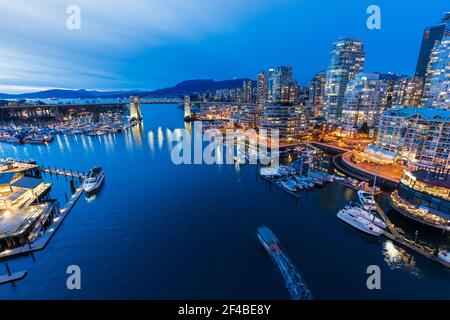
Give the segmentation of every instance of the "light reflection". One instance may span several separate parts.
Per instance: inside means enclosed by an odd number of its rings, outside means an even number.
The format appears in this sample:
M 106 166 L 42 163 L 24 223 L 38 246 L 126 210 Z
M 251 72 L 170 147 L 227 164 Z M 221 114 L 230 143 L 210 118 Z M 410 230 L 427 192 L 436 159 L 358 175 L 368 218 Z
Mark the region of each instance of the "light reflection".
M 58 134 L 56 140 L 59 148 L 62 153 L 64 154 L 64 148 L 61 138 L 60 134 L 59 136 Z
M 161 127 L 158 127 L 157 131 L 158 145 L 159 150 L 161 150 L 163 146 L 164 139 L 163 132 Z
M 154 135 L 153 131 L 150 130 L 148 133 L 148 136 L 149 146 L 152 153 L 154 152 Z
M 143 122 L 139 122 L 131 128 L 132 135 L 136 146 L 141 147 L 142 145 L 143 126 Z
M 69 140 L 67 136 L 68 135 L 64 135 L 64 138 L 65 144 L 70 154 L 72 150 L 71 149 L 70 141 Z
M 420 275 L 420 271 L 417 266 L 413 254 L 400 247 L 395 245 L 391 240 L 386 240 L 383 245 L 383 251 L 384 259 L 387 265 L 392 269 L 405 269 L 418 278 Z
M 172 138 L 173 136 L 171 130 L 168 128 L 166 128 L 166 137 L 169 150 L 172 151 L 173 146 L 173 142 Z

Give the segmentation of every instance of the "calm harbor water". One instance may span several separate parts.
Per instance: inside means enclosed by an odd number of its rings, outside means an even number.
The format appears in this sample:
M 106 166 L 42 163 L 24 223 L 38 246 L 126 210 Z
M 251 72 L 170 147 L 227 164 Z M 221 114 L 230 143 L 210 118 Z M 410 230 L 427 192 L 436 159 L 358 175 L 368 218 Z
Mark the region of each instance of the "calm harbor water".
M 25 280 L 0 286 L 0 299 L 97 299 L 102 298 L 133 299 L 290 299 L 281 274 L 259 243 L 256 234 L 256 227 L 266 225 L 277 235 L 285 252 L 300 272 L 316 299 L 418 299 L 450 299 L 450 270 L 417 254 L 402 248 L 383 238 L 375 239 L 364 235 L 339 221 L 335 215 L 347 202 L 356 200 L 356 192 L 337 184 L 330 184 L 323 188 L 303 193 L 298 200 L 259 177 L 257 167 L 248 165 L 237 168 L 233 165 L 173 165 L 170 156 L 171 145 L 168 141 L 176 128 L 184 128 L 182 107 L 167 105 L 143 105 L 144 124 L 127 133 L 98 137 L 79 137 L 60 136 L 47 146 L 0 144 L 0 157 L 33 158 L 43 165 L 85 171 L 98 164 L 106 171 L 106 182 L 101 192 L 93 199 L 81 198 L 45 249 L 36 253 L 10 260 L 12 270 L 28 270 Z M 66 267 L 74 264 L 80 266 L 82 274 L 82 289 L 70 291 L 66 287 Z M 366 267 L 376 264 L 381 268 L 381 290 L 368 290 L 366 286 Z M 420 229 L 419 238 L 450 245 L 450 237 Z M 392 213 L 392 219 L 412 234 L 418 227 Z M 62 178 L 55 182 L 53 195 L 63 199 L 65 182 Z M 1 274 L 5 269 L 0 265 Z

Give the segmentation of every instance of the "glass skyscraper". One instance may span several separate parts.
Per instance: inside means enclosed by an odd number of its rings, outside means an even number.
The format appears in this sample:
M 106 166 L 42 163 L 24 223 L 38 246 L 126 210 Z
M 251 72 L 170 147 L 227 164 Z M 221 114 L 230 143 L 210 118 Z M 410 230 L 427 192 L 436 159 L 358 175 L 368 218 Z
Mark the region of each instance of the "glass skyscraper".
M 422 41 L 417 64 L 415 74 L 415 76 L 424 79 L 427 73 L 427 68 L 430 61 L 430 57 L 436 41 L 441 41 L 446 36 L 450 36 L 450 12 L 446 12 L 443 17 L 441 23 L 435 26 L 430 27 L 424 30 Z
M 347 83 L 355 78 L 355 75 L 362 72 L 365 59 L 365 55 L 363 43 L 358 40 L 350 38 L 342 38 L 333 44 L 333 50 L 331 54 L 330 62 L 326 74 L 325 92 L 324 96 L 325 100 L 324 116 L 328 122 L 336 123 L 340 121 L 342 114 L 342 107 Z

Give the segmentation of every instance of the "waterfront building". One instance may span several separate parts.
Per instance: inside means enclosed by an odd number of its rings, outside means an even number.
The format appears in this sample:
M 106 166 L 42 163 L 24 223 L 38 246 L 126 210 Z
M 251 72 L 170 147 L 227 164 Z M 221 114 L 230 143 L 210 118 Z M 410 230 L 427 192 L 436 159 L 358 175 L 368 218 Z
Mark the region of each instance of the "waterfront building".
M 378 131 L 376 145 L 381 149 L 394 152 L 410 166 L 418 166 L 442 168 L 446 169 L 450 168 L 450 110 L 431 108 L 417 108 L 397 106 L 387 110 L 382 114 Z
M 264 103 L 267 99 L 267 74 L 264 72 L 260 72 L 257 76 L 257 103 Z
M 281 66 L 268 70 L 267 83 L 267 98 L 268 102 L 272 103 L 276 103 L 281 102 L 281 91 L 283 85 L 292 81 L 292 66 L 288 65 L 289 66 Z
M 253 101 L 253 81 L 251 80 L 246 80 L 243 82 L 242 95 L 242 101 L 248 103 L 252 103 Z
M 326 71 L 322 71 L 317 73 L 310 82 L 309 86 L 308 99 L 306 105 L 308 114 L 314 116 L 321 116 L 323 111 L 324 105 L 324 91 L 326 75 Z
M 381 114 L 384 110 L 386 106 L 387 90 L 387 84 L 381 79 L 379 74 L 374 74 L 360 73 L 352 80 L 347 85 L 346 92 L 344 98 L 342 119 L 341 121 L 344 132 L 351 134 L 356 133 L 361 126 L 365 123 L 371 128 L 375 127 L 378 123 Z
M 261 122 L 262 110 L 264 109 L 264 105 L 260 104 L 247 104 L 240 107 L 240 112 L 235 114 L 235 119 L 239 125 L 241 127 L 245 129 L 256 129 L 260 128 Z
M 450 104 L 450 35 L 443 38 L 442 41 L 436 41 L 430 57 L 430 61 L 428 66 L 423 98 L 422 102 L 424 106 L 436 108 L 449 108 Z
M 430 61 L 430 57 L 436 41 L 441 42 L 445 36 L 450 36 L 450 12 L 445 12 L 441 21 L 442 22 L 437 25 L 429 27 L 425 29 L 423 34 L 421 46 L 417 63 L 415 74 L 415 76 L 424 79 L 427 74 L 427 69 Z
M 286 104 L 272 104 L 264 106 L 261 116 L 261 123 L 260 127 L 267 130 L 271 130 L 275 129 L 279 130 L 279 138 L 281 143 L 293 143 L 307 138 L 309 131 L 306 115 L 302 107 L 298 105 Z
M 47 201 L 49 192 L 51 188 L 51 184 L 44 182 L 38 175 L 38 167 L 33 164 L 15 163 L 9 162 L 8 166 L 2 166 L 0 173 L 0 251 L 24 245 L 28 243 L 44 229 L 49 225 L 56 213 L 55 203 L 51 201 Z
M 363 43 L 358 40 L 350 38 L 342 38 L 333 44 L 333 50 L 331 54 L 330 62 L 326 74 L 326 78 L 324 94 L 325 111 L 324 114 L 328 122 L 335 123 L 341 119 L 342 113 L 342 108 L 346 87 L 349 81 L 353 80 L 355 75 L 362 72 L 365 59 L 365 55 Z
M 420 169 L 412 172 L 406 171 L 400 181 L 398 189 L 391 194 L 390 199 L 390 203 L 395 210 L 407 217 L 421 223 L 441 230 L 450 231 L 450 174 L 449 170 L 426 170 Z

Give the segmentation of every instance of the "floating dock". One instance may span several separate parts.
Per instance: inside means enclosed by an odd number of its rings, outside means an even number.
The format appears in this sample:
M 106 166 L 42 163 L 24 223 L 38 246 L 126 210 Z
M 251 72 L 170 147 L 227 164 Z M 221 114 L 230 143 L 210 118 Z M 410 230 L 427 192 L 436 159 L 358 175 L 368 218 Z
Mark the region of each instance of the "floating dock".
M 394 225 L 389 219 L 385 213 L 380 206 L 376 202 L 376 208 L 382 218 L 386 224 L 389 230 L 384 233 L 384 236 L 402 246 L 410 249 L 416 252 L 449 268 L 450 268 L 450 263 L 440 259 L 436 256 L 431 248 L 427 248 L 419 245 L 412 241 L 407 239 L 398 232 Z
M 27 272 L 25 271 L 18 271 L 20 272 L 15 272 L 8 275 L 4 275 L 0 276 L 0 285 L 19 280 L 23 279 L 27 274 Z
M 43 234 L 39 235 L 36 241 L 13 249 L 6 250 L 0 253 L 0 258 L 5 258 L 19 255 L 41 250 L 46 246 L 66 217 L 77 201 L 80 197 L 83 192 L 82 187 L 78 187 L 75 192 L 68 200 L 65 206 L 59 211 L 59 215 L 55 217 L 53 221 Z

